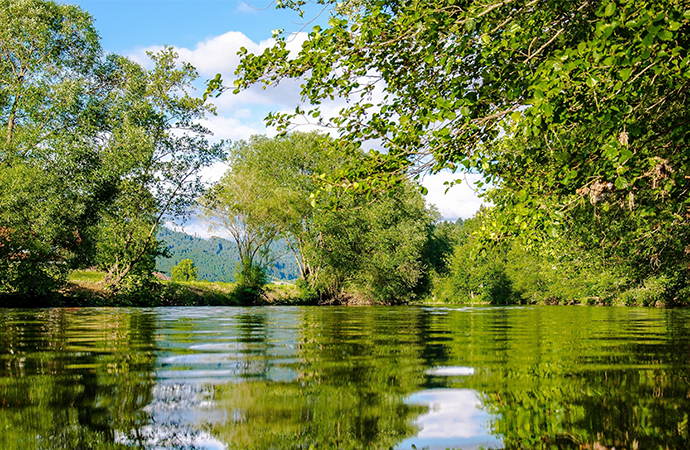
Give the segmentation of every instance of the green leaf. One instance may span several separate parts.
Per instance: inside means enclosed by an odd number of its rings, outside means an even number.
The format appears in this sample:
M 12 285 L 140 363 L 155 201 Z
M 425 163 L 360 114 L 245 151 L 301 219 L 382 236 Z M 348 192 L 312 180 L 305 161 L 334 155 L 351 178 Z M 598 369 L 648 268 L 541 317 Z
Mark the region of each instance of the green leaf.
M 650 33 L 648 33 L 644 38 L 642 41 L 642 44 L 647 47 L 651 46 L 654 40 L 654 36 Z
M 616 9 L 616 4 L 613 2 L 611 2 L 606 6 L 604 14 L 607 17 L 613 15 Z
M 617 189 L 624 189 L 628 187 L 628 183 L 626 179 L 622 177 L 618 177 L 615 182 L 615 185 Z
M 669 40 L 673 38 L 673 33 L 670 31 L 666 30 L 662 30 L 656 35 L 662 40 Z
M 632 72 L 632 68 L 627 68 L 619 71 L 619 77 L 620 77 L 622 81 L 626 81 L 629 79 Z

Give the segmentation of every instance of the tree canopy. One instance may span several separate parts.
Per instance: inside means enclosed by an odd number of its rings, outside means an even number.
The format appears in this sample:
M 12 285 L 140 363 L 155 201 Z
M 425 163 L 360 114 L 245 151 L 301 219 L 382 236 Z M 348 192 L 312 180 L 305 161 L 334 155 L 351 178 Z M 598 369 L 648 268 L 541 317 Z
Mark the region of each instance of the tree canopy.
M 184 282 L 197 281 L 198 277 L 198 270 L 194 263 L 191 259 L 182 259 L 177 265 L 172 268 L 172 280 L 178 282 Z
M 286 36 L 279 36 L 275 45 L 256 56 L 243 51 L 236 92 L 257 83 L 273 85 L 288 77 L 303 79 L 301 95 L 308 107 L 299 106 L 292 113 L 271 113 L 267 121 L 286 131 L 298 118 L 340 130 L 340 139 L 366 146 L 375 139 L 383 145 L 383 152 L 374 152 L 363 170 L 350 172 L 349 177 L 371 179 L 446 169 L 481 172 L 493 190 L 487 195 L 496 207 L 485 234 L 492 239 L 521 232 L 529 240 L 567 234 L 585 249 L 603 249 L 612 257 L 623 257 L 636 268 L 677 271 L 688 262 L 687 252 L 689 213 L 687 172 L 690 164 L 690 115 L 686 102 L 690 84 L 690 32 L 690 4 L 684 0 L 645 1 L 529 0 L 489 1 L 479 0 L 448 4 L 429 1 L 368 0 L 324 3 L 331 5 L 328 27 L 314 27 L 296 57 L 288 52 Z M 341 97 L 349 102 L 334 118 L 322 117 L 321 105 Z M 281 2 L 281 6 L 299 8 L 303 1 Z

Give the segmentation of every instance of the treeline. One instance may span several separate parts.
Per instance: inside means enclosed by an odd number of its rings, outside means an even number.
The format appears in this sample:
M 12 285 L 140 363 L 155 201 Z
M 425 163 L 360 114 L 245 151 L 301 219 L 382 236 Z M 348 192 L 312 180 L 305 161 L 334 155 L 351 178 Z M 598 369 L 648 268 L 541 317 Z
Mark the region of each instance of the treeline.
M 486 232 L 498 211 L 494 208 L 483 208 L 473 218 L 454 224 L 450 233 L 454 246 L 452 254 L 447 260 L 445 271 L 436 279 L 433 291 L 436 300 L 451 303 L 520 304 L 577 304 L 633 306 L 685 306 L 690 304 L 690 290 L 684 268 L 661 270 L 653 265 L 631 264 L 631 256 L 619 257 L 604 248 L 587 249 L 576 240 L 576 231 L 568 235 L 546 237 L 539 241 L 528 241 L 518 236 L 496 240 L 486 238 Z
M 236 273 L 238 303 L 260 298 L 276 257 L 276 245 L 283 241 L 295 261 L 300 302 L 358 302 L 402 303 L 432 296 L 445 301 L 502 303 L 687 304 L 690 291 L 690 197 L 688 191 L 690 112 L 685 102 L 690 91 L 690 11 L 678 2 L 590 2 L 526 4 L 513 11 L 513 1 L 490 7 L 479 1 L 441 11 L 434 4 L 410 8 L 365 1 L 333 10 L 328 29 L 311 31 L 297 58 L 285 58 L 284 38 L 261 55 L 242 54 L 237 91 L 258 83 L 274 84 L 282 78 L 305 77 L 302 94 L 313 106 L 269 115 L 269 123 L 287 132 L 299 115 L 340 131 L 338 139 L 314 133 L 286 133 L 277 137 L 255 136 L 244 142 L 212 144 L 201 120 L 215 109 L 205 99 L 220 82 L 212 80 L 201 99 L 189 95 L 198 72 L 168 48 L 151 55 L 151 70 L 119 55 L 104 54 L 90 16 L 78 7 L 41 0 L 0 0 L 0 282 L 0 293 L 22 298 L 53 296 L 63 288 L 70 270 L 95 266 L 105 274 L 104 289 L 113 294 L 155 291 L 155 260 L 169 251 L 157 234 L 162 224 L 199 208 L 212 226 L 222 230 L 234 240 L 239 267 Z M 424 203 L 423 188 L 409 180 L 411 174 L 443 170 L 480 172 L 492 188 L 483 193 L 493 206 L 460 225 L 440 224 L 438 214 Z M 201 182 L 200 169 L 225 159 L 232 168 L 210 190 Z M 337 96 L 352 101 L 335 118 L 323 119 L 318 105 Z M 362 146 L 378 140 L 385 151 L 365 151 Z M 381 84 L 387 95 L 372 95 Z
M 237 267 L 240 261 L 236 243 L 219 237 L 213 236 L 208 239 L 204 239 L 184 233 L 175 231 L 162 227 L 156 235 L 157 239 L 163 243 L 171 257 L 159 256 L 156 260 L 156 271 L 163 273 L 168 276 L 172 276 L 172 268 L 184 259 L 191 259 L 198 270 L 198 279 L 214 282 L 235 282 Z M 280 280 L 295 280 L 299 274 L 294 258 L 282 240 L 273 244 L 272 251 L 277 259 L 269 264 L 267 268 L 267 276 Z

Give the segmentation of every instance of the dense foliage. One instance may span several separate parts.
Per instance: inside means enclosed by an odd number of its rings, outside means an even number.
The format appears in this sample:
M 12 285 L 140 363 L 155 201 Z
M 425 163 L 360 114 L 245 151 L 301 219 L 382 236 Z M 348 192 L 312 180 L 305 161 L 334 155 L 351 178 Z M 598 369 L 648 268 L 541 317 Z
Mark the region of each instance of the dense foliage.
M 178 264 L 173 267 L 171 271 L 172 275 L 172 281 L 179 282 L 183 282 L 198 281 L 198 268 L 194 264 L 194 262 L 190 259 L 182 259 Z
M 524 304 L 579 304 L 640 306 L 671 305 L 686 305 L 690 302 L 682 287 L 678 287 L 678 280 L 663 273 L 647 277 L 640 283 L 635 272 L 628 270 L 625 264 L 602 260 L 598 255 L 583 251 L 577 243 L 564 238 L 552 238 L 542 243 L 525 246 L 524 241 L 516 237 L 505 239 L 491 246 L 480 238 L 482 228 L 486 228 L 495 211 L 484 208 L 473 218 L 454 225 L 453 238 L 455 243 L 452 255 L 447 260 L 446 272 L 437 277 L 434 286 L 434 295 L 438 300 L 453 303 Z
M 284 35 L 260 55 L 244 54 L 235 84 L 237 92 L 259 82 L 271 86 L 286 78 L 300 78 L 305 106 L 290 113 L 272 113 L 267 119 L 284 130 L 300 119 L 341 130 L 341 140 L 358 147 L 377 139 L 386 151 L 372 153 L 366 164 L 346 174 L 334 174 L 333 179 L 373 186 L 402 174 L 445 169 L 479 171 L 493 187 L 488 195 L 496 209 L 480 231 L 484 238 L 498 242 L 522 234 L 526 247 L 546 245 L 558 251 L 562 236 L 574 252 L 584 252 L 601 266 L 619 264 L 639 287 L 652 277 L 671 279 L 670 297 L 679 297 L 688 283 L 689 204 L 687 175 L 690 159 L 687 96 L 690 89 L 690 4 L 683 0 L 625 0 L 615 1 L 557 0 L 471 1 L 449 4 L 427 1 L 363 0 L 339 2 L 321 1 L 331 9 L 327 28 L 315 27 L 297 55 L 289 53 Z M 322 117 L 321 106 L 338 97 L 349 101 L 336 117 Z M 281 7 L 300 8 L 302 0 L 280 2 Z
M 25 295 L 47 295 L 62 283 L 69 268 L 83 258 L 93 242 L 90 231 L 100 203 L 111 198 L 111 178 L 101 164 L 96 135 L 102 124 L 98 113 L 103 100 L 103 86 L 108 83 L 97 69 L 100 56 L 98 37 L 87 14 L 76 7 L 40 1 L 0 1 L 0 42 L 3 50 L 0 54 L 0 289 Z
M 396 303 L 420 298 L 433 290 L 436 297 L 455 301 L 656 304 L 686 304 L 690 291 L 690 203 L 686 173 L 690 165 L 687 96 L 690 85 L 690 4 L 685 0 L 558 1 L 554 0 L 468 1 L 450 5 L 427 1 L 321 1 L 331 13 L 327 28 L 315 27 L 298 53 L 290 53 L 283 35 L 260 55 L 242 54 L 235 90 L 295 77 L 302 80 L 303 105 L 291 113 L 272 113 L 267 120 L 285 133 L 275 138 L 259 136 L 231 145 L 209 143 L 209 133 L 199 122 L 215 110 L 205 100 L 214 88 L 222 90 L 220 76 L 208 83 L 209 91 L 199 99 L 189 95 L 198 72 L 167 47 L 151 56 L 153 68 L 147 69 L 119 55 L 104 55 L 90 16 L 79 8 L 43 0 L 0 0 L 0 281 L 0 293 L 41 298 L 59 291 L 72 268 L 96 266 L 107 273 L 105 284 L 112 293 L 150 291 L 157 259 L 164 262 L 168 246 L 157 237 L 161 223 L 186 216 L 205 190 L 199 170 L 225 157 L 229 148 L 231 170 L 204 196 L 201 206 L 210 222 L 235 240 L 236 255 L 221 244 L 216 251 L 192 250 L 202 279 L 210 263 L 224 280 L 235 279 L 256 294 L 268 277 L 297 278 L 305 300 L 350 299 Z M 426 207 L 419 187 L 405 178 L 446 169 L 483 174 L 491 207 L 461 227 L 437 223 L 438 216 Z M 336 139 L 313 133 L 286 133 L 299 118 L 341 131 Z M 347 103 L 334 118 L 322 116 L 321 106 L 337 99 Z M 288 265 L 275 251 L 283 241 L 295 260 Z M 288 0 L 277 6 L 300 8 L 304 0 Z M 169 271 L 184 255 L 176 255 L 165 266 Z

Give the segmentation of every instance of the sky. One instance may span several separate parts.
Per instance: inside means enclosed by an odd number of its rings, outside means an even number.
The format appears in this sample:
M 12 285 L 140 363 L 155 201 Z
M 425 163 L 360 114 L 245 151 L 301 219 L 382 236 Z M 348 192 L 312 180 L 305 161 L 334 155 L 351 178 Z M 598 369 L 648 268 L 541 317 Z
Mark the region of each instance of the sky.
M 232 85 L 235 69 L 239 61 L 237 51 L 242 47 L 256 54 L 271 45 L 272 30 L 283 29 L 292 35 L 288 40 L 290 50 L 298 50 L 305 35 L 314 25 L 327 23 L 328 15 L 319 5 L 309 5 L 302 19 L 292 10 L 276 10 L 273 2 L 266 0 L 201 0 L 197 1 L 171 0 L 64 0 L 82 8 L 91 14 L 101 37 L 101 44 L 105 51 L 125 55 L 150 68 L 147 51 L 157 51 L 165 45 L 174 47 L 182 60 L 192 63 L 200 73 L 198 96 L 203 93 L 203 81 L 221 73 L 226 85 Z M 219 114 L 204 123 L 214 134 L 216 139 L 242 140 L 256 134 L 274 135 L 276 131 L 266 127 L 263 119 L 270 111 L 292 111 L 300 102 L 299 81 L 287 80 L 276 87 L 262 90 L 258 85 L 236 95 L 229 90 L 214 100 Z M 426 176 L 421 182 L 428 190 L 427 201 L 435 206 L 446 220 L 471 217 L 481 204 L 471 184 L 478 179 L 478 175 L 466 175 L 464 180 L 446 192 L 445 182 L 454 180 L 459 177 L 447 171 L 433 176 Z M 204 172 L 208 180 L 215 182 L 228 168 L 220 163 Z M 203 236 L 207 234 L 203 224 L 192 221 L 185 231 Z M 344 103 L 337 101 L 325 108 L 324 115 L 334 114 Z

